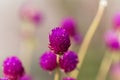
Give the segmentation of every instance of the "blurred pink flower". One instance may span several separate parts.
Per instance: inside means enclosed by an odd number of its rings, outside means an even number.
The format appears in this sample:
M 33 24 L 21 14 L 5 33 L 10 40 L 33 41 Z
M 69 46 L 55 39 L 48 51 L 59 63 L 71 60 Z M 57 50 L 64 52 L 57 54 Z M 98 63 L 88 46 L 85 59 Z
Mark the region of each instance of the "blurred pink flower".
M 31 5 L 30 5 L 24 4 L 26 5 L 22 5 L 22 7 L 20 9 L 20 17 L 25 20 L 27 20 L 37 25 L 41 22 L 43 17 L 42 14 L 39 9 Z
M 104 37 L 105 41 L 105 42 L 108 48 L 112 49 L 113 50 L 120 50 L 120 43 L 119 36 L 116 31 L 112 30 L 111 30 L 107 32 L 106 33 Z
M 116 13 L 113 17 L 113 21 L 112 19 L 113 23 L 113 27 L 117 29 L 120 29 L 120 12 Z
M 60 25 L 60 26 L 64 28 L 69 35 L 71 38 L 72 36 L 72 39 L 76 42 L 74 43 L 80 44 L 82 40 L 82 36 L 78 33 L 77 28 L 77 23 L 75 19 L 70 17 L 66 17 L 68 18 L 63 19 Z

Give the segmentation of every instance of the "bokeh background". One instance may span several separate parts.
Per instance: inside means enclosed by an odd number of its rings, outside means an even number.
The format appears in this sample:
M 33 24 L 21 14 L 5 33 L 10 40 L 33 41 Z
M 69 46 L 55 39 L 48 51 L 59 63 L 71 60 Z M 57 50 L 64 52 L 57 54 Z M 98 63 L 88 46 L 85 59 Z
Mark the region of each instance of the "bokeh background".
M 27 2 L 29 2 L 37 6 L 44 15 L 44 20 L 37 31 L 36 37 L 37 35 L 39 43 L 39 45 L 32 58 L 31 65 L 28 67 L 31 67 L 30 74 L 33 76 L 34 80 L 41 80 L 39 79 L 46 80 L 53 80 L 53 74 L 49 75 L 50 74 L 44 71 L 39 68 L 38 60 L 40 55 L 45 51 L 48 50 L 48 34 L 50 30 L 54 27 L 58 26 L 61 20 L 65 17 L 70 16 L 74 17 L 77 21 L 78 25 L 78 29 L 81 34 L 82 34 L 83 38 L 92 21 L 96 13 L 98 6 L 99 0 L 0 0 L 0 68 L 0 76 L 2 76 L 2 63 L 5 58 L 12 55 L 15 55 L 19 57 L 18 55 L 20 54 L 20 42 L 21 42 L 20 38 L 20 34 L 21 26 L 22 22 L 19 17 L 19 9 L 21 5 Z M 104 32 L 108 29 L 110 29 L 112 25 L 111 20 L 113 14 L 119 11 L 120 11 L 120 4 L 119 6 L 120 0 L 108 0 L 108 4 L 107 8 L 106 8 L 98 29 L 97 30 L 94 36 L 90 45 L 81 70 L 80 69 L 79 80 L 94 80 L 101 62 L 104 52 L 105 54 L 106 47 L 104 44 L 103 38 Z M 77 46 L 72 49 L 77 52 L 79 47 L 80 46 Z M 27 56 L 25 53 L 24 55 L 27 57 Z

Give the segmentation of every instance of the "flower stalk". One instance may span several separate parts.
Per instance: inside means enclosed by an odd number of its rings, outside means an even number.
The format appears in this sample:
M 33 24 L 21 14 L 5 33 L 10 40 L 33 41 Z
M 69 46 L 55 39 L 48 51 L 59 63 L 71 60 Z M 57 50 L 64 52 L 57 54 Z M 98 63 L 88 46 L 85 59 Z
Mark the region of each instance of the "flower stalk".
M 83 61 L 84 59 L 88 48 L 94 34 L 96 30 L 97 29 L 100 22 L 103 14 L 104 12 L 104 10 L 107 5 L 107 0 L 100 0 L 100 1 L 97 13 L 93 21 L 88 30 L 82 43 L 78 53 L 80 64 L 79 62 L 77 68 L 79 68 L 80 70 L 82 63 L 83 65 Z M 72 77 L 77 78 L 79 73 L 79 71 L 75 70 L 71 73 L 71 75 Z
M 54 76 L 54 80 L 60 80 L 60 73 L 59 68 L 57 68 Z M 57 55 L 57 62 L 59 65 L 59 55 Z
M 116 57 L 117 57 L 116 54 L 114 52 L 112 53 L 111 54 L 107 52 L 105 54 L 100 66 L 100 68 L 98 72 L 97 77 L 96 77 L 96 80 L 106 80 L 107 75 L 110 69 L 110 67 L 114 60 L 115 60 Z M 110 54 L 110 55 L 109 55 Z
M 56 72 L 54 76 L 54 80 L 60 80 L 60 72 L 58 68 L 57 67 Z

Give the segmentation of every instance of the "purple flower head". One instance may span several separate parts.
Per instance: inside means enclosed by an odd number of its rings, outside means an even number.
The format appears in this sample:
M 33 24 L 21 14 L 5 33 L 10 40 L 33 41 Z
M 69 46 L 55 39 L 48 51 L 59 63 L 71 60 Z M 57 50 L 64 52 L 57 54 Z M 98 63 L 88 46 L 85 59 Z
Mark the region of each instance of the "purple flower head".
M 72 18 L 68 17 L 70 18 L 65 18 L 61 23 L 61 25 L 66 31 L 73 39 L 77 44 L 80 43 L 81 43 L 81 37 L 77 31 L 77 26 L 76 21 Z
M 19 79 L 22 80 L 32 80 L 31 76 L 24 74 L 26 75 L 24 75 Z
M 112 65 L 110 71 L 111 74 L 119 74 L 120 76 L 120 63 L 115 63 L 113 64 Z
M 40 61 L 39 61 L 41 68 L 47 71 L 53 71 L 57 66 L 57 58 L 56 54 L 53 53 L 49 51 L 50 52 L 46 52 L 40 57 Z
M 119 28 L 120 30 L 120 12 L 118 13 L 116 13 L 113 17 L 113 26 L 118 29 Z
M 39 24 L 42 20 L 42 15 L 38 8 L 37 8 L 34 6 L 29 4 L 25 4 L 21 6 L 23 7 L 20 8 L 20 16 L 22 19 L 30 21 L 35 24 Z
M 53 53 L 60 54 L 60 55 L 67 51 L 70 46 L 70 39 L 68 34 L 65 30 L 65 29 L 59 27 L 52 29 L 52 30 L 49 36 L 49 48 L 53 51 L 55 52 Z
M 10 79 L 15 79 L 23 75 L 24 73 L 24 69 L 21 62 L 17 57 L 13 56 L 11 57 L 6 58 L 4 62 L 3 63 L 3 72 L 6 77 Z
M 10 80 L 8 78 L 2 77 L 4 78 L 0 78 L 0 80 Z
M 77 80 L 71 77 L 66 77 L 62 79 L 65 80 Z
M 105 35 L 105 42 L 108 47 L 113 50 L 119 50 L 120 48 L 120 43 L 118 34 L 114 31 L 108 31 Z
M 76 26 L 77 28 L 76 21 L 72 18 L 67 18 L 63 20 L 61 24 L 62 27 L 67 31 L 70 36 L 74 36 L 76 33 Z
M 33 22 L 38 25 L 42 20 L 42 18 L 43 18 L 41 13 L 38 11 L 34 12 L 34 15 L 31 16 L 31 18 L 32 22 Z
M 60 67 L 63 71 L 67 73 L 68 72 L 70 72 L 76 68 L 78 61 L 78 57 L 76 53 L 72 51 L 67 51 L 69 52 L 63 53 L 65 54 L 61 56 L 59 60 Z

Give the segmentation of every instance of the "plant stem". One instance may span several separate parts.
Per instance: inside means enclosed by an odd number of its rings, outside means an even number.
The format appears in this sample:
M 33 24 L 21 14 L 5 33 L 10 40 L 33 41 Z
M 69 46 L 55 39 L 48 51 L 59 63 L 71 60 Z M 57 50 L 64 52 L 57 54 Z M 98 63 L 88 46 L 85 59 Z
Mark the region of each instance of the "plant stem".
M 78 53 L 80 63 L 78 64 L 79 65 L 76 67 L 80 69 L 86 54 L 88 47 L 95 32 L 99 24 L 103 14 L 104 10 L 107 5 L 107 1 L 105 0 L 100 0 L 100 2 L 98 10 L 96 15 L 94 19 L 87 32 L 81 46 Z M 79 71 L 75 70 L 71 73 L 71 75 L 72 77 L 77 78 L 78 77 Z
M 55 75 L 54 80 L 59 80 L 59 69 L 57 69 L 55 74 L 54 77 Z
M 113 53 L 109 54 L 111 53 L 105 53 L 104 57 L 101 64 L 99 71 L 97 75 L 96 80 L 106 80 L 107 74 L 109 71 L 109 70 L 114 58 L 117 56 Z M 110 56 L 110 57 L 107 56 L 111 55 Z
M 58 67 L 56 70 L 56 72 L 54 76 L 54 80 L 60 80 L 60 72 Z M 59 63 L 59 55 L 57 55 L 57 63 Z

